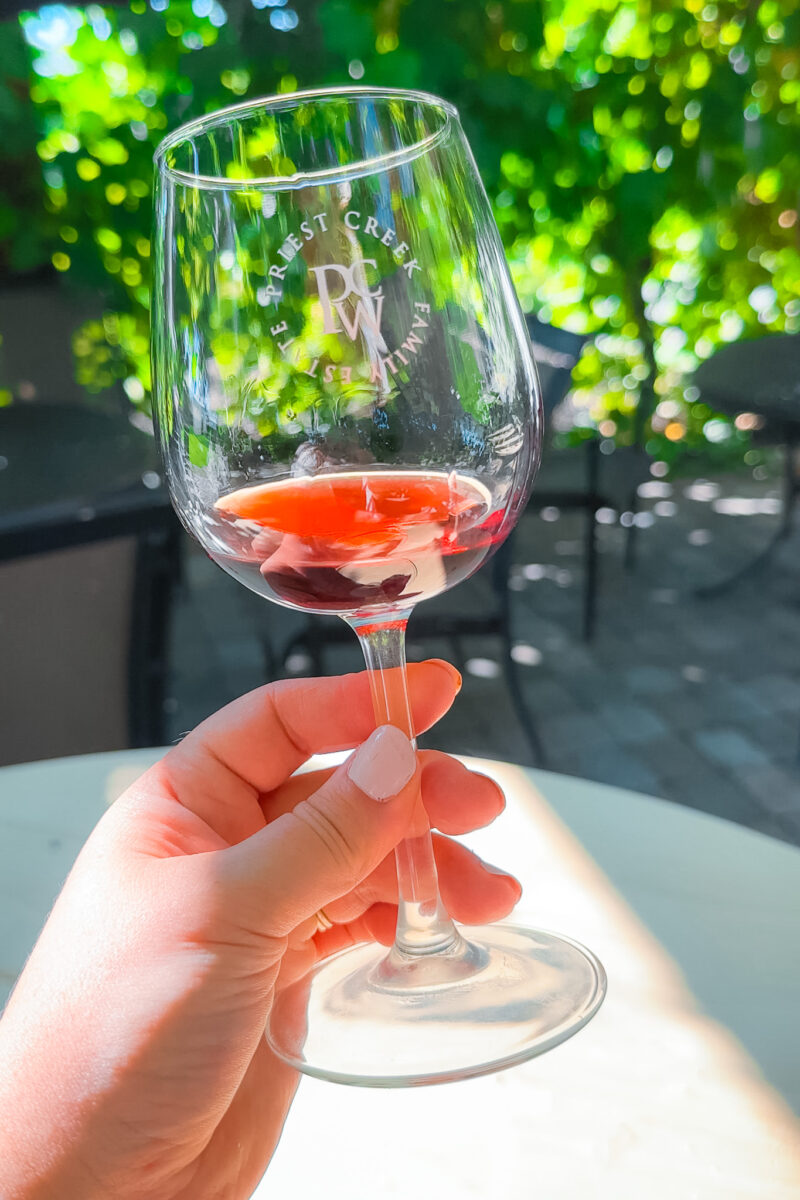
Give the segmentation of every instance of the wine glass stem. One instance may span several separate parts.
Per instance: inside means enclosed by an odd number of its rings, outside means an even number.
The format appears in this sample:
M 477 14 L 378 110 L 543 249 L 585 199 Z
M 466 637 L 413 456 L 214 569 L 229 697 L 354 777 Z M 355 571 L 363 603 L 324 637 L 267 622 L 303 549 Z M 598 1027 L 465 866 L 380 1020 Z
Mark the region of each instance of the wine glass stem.
M 430 828 L 420 795 L 412 824 L 412 835 L 399 844 L 396 850 L 398 885 L 398 917 L 395 950 L 402 954 L 416 956 L 449 951 L 459 942 L 459 935 L 441 900 Z M 377 725 L 390 724 L 396 726 L 415 743 L 407 686 L 405 650 L 405 634 L 409 611 L 403 611 L 386 618 L 352 619 L 348 622 L 357 633 L 367 665 Z

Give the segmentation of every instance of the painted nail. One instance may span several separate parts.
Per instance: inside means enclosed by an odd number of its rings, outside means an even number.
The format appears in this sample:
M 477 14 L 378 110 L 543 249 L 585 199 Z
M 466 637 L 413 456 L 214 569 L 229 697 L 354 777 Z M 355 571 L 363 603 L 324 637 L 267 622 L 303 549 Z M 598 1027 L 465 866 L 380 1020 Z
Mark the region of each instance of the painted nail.
M 383 802 L 397 795 L 413 776 L 417 764 L 416 753 L 408 738 L 397 727 L 386 725 L 378 728 L 370 736 L 354 753 L 347 768 L 348 777 L 359 789 L 376 801 Z
M 463 681 L 460 672 L 451 664 L 445 660 L 435 658 L 426 661 L 433 665 L 436 665 L 446 670 L 453 682 L 457 692 L 461 690 Z

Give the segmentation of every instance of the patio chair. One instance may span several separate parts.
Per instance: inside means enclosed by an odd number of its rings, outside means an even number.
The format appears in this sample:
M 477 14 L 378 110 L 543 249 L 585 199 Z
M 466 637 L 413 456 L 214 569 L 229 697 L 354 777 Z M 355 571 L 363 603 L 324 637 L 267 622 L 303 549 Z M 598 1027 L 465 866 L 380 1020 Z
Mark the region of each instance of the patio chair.
M 150 438 L 132 428 L 127 419 L 72 406 L 35 403 L 0 409 L 0 634 L 3 685 L 0 691 L 0 760 L 2 764 L 78 753 L 162 744 L 163 735 L 166 632 L 172 589 L 177 577 L 179 527 L 158 476 L 155 449 Z
M 547 508 L 584 513 L 583 552 L 584 569 L 581 630 L 584 640 L 590 641 L 595 629 L 597 589 L 597 510 L 608 505 L 608 498 L 601 493 L 599 484 L 601 459 L 598 439 L 592 436 L 579 447 L 558 450 L 554 447 L 550 432 L 551 420 L 554 412 L 569 390 L 572 372 L 589 337 L 549 326 L 530 314 L 526 319 L 540 378 L 545 419 L 545 441 L 541 467 L 526 511 L 539 512 Z M 510 540 L 514 542 L 516 530 Z

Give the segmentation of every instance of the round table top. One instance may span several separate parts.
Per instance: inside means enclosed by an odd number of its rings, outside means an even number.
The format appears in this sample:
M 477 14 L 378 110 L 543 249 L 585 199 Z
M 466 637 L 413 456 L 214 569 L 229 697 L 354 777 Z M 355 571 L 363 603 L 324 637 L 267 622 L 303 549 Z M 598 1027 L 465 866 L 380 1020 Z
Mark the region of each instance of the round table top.
M 59 548 L 97 536 L 138 532 L 172 517 L 154 438 L 136 427 L 121 413 L 101 411 L 85 406 L 36 402 L 0 408 L 0 558 Z
M 135 427 L 122 415 L 80 406 L 34 402 L 15 404 L 0 410 L 0 452 L 4 466 L 0 473 L 0 511 L 7 513 L 57 504 L 92 505 L 104 495 L 142 486 L 142 477 L 149 472 L 157 474 L 160 468 L 154 439 Z
M 798 1200 L 800 1184 L 800 1079 L 800 1042 L 796 1029 L 800 1002 L 800 850 L 713 817 L 602 784 L 475 759 L 471 764 L 497 778 L 508 795 L 508 810 L 493 826 L 465 839 L 485 858 L 515 871 L 526 889 L 513 919 L 566 933 L 595 950 L 609 973 L 609 995 L 595 1020 L 566 1044 L 511 1071 L 444 1087 L 377 1092 L 304 1079 L 273 1162 L 255 1197 L 324 1194 L 328 1200 L 385 1197 L 479 1197 L 622 1200 Z M 8 991 L 78 850 L 102 810 L 161 752 L 153 750 L 79 757 L 0 769 L 0 982 Z

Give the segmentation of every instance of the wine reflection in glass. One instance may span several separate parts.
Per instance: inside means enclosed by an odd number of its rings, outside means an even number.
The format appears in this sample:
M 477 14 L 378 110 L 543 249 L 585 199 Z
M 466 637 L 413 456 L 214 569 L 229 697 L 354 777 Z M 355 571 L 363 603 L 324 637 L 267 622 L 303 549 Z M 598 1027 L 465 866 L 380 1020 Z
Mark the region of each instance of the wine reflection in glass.
M 412 607 L 470 577 L 511 530 L 527 500 L 541 447 L 542 417 L 535 366 L 491 211 L 455 109 L 424 93 L 352 88 L 294 94 L 236 106 L 184 126 L 168 136 L 157 151 L 153 365 L 158 429 L 174 505 L 187 528 L 224 570 L 267 599 L 303 612 L 338 614 L 360 639 L 370 676 L 377 724 L 394 723 L 413 738 L 405 678 L 404 637 Z M 505 924 L 457 930 L 441 903 L 430 833 L 403 841 L 397 851 L 399 903 L 395 946 L 359 945 L 324 960 L 303 980 L 280 994 L 267 1033 L 277 1053 L 304 1072 L 343 1082 L 389 1086 L 445 1081 L 507 1067 L 560 1043 L 591 1019 L 605 993 L 605 975 L 595 956 L 567 938 Z

